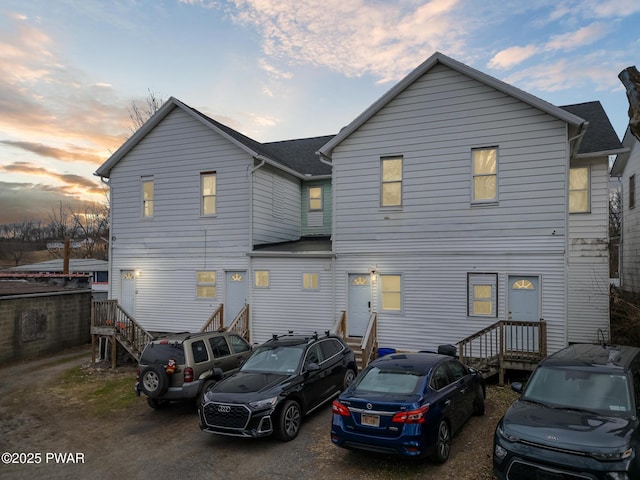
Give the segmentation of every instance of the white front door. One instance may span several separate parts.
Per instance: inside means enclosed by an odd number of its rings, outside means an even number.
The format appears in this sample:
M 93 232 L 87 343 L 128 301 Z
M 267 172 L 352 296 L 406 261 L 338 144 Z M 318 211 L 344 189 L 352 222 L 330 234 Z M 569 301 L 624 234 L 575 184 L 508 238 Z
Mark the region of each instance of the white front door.
M 224 325 L 227 326 L 235 319 L 246 303 L 247 294 L 246 279 L 246 271 L 227 271 L 226 274 L 225 297 L 224 308 Z
M 509 276 L 509 320 L 532 322 L 539 322 L 540 318 L 539 310 L 540 306 L 539 277 L 525 276 Z M 507 346 L 514 350 L 524 350 L 530 352 L 538 352 L 538 329 L 533 327 L 519 327 L 511 327 L 507 332 Z
M 135 318 L 135 295 L 136 291 L 135 278 L 135 271 L 131 270 L 121 270 L 121 277 L 119 303 L 125 310 L 130 315 Z
M 371 298 L 370 275 L 366 274 L 349 274 L 348 279 L 349 282 L 347 320 L 347 335 L 351 337 L 362 337 L 365 335 L 369 320 L 371 311 Z

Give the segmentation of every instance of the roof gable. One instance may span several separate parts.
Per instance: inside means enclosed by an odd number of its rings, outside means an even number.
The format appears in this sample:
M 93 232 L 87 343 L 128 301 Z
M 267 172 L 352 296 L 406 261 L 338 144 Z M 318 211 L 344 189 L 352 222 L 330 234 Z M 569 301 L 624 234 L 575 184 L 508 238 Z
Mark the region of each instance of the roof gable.
M 578 155 L 606 155 L 619 153 L 624 148 L 610 122 L 608 117 L 599 101 L 594 101 L 573 105 L 561 106 L 560 108 L 564 110 L 588 121 L 588 127 L 582 140 L 579 147 Z
M 437 51 L 424 62 L 405 77 L 343 129 L 319 150 L 320 155 L 329 158 L 334 148 L 412 84 L 438 64 L 441 64 L 515 98 L 570 124 L 578 127 L 585 123 L 583 119 L 528 93 L 457 61 Z

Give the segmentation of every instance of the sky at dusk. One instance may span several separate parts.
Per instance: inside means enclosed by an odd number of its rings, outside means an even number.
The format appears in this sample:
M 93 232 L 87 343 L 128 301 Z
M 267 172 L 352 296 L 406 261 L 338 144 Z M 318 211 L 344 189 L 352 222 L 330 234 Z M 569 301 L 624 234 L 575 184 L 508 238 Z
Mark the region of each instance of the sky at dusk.
M 263 142 L 335 134 L 436 50 L 557 105 L 600 100 L 620 138 L 628 125 L 628 101 L 618 73 L 630 65 L 640 66 L 640 2 L 636 0 L 431 0 L 0 0 L 0 224 L 33 220 L 46 221 L 59 202 L 72 205 L 82 201 L 105 202 L 104 185 L 93 173 L 133 133 L 129 110 L 134 100 L 143 106 L 150 91 L 164 100 L 172 96 L 246 135 Z

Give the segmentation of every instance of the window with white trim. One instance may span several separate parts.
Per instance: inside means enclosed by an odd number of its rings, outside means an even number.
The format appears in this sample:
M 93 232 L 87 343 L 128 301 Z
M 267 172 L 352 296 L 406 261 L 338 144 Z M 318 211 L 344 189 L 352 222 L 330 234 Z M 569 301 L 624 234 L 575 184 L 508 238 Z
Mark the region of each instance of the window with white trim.
M 216 271 L 198 271 L 196 277 L 196 298 L 203 298 L 210 299 L 216 297 Z
M 321 211 L 323 208 L 323 190 L 321 186 L 312 186 L 308 188 L 308 211 Z
M 588 213 L 590 210 L 590 175 L 588 167 L 577 167 L 575 168 L 570 168 L 569 187 L 569 213 Z
M 308 290 L 306 289 L 314 290 L 319 288 L 319 277 L 318 273 L 303 273 L 303 289 Z
M 153 177 L 142 177 L 141 181 L 142 199 L 142 217 L 147 218 L 153 217 L 154 213 L 154 181 Z
M 498 159 L 496 146 L 489 148 L 480 148 L 472 150 L 472 170 L 473 174 L 472 197 L 473 202 L 494 202 L 498 200 L 497 191 L 497 165 Z
M 383 275 L 379 275 L 380 281 L 380 291 L 381 309 L 384 311 L 402 311 L 402 275 L 391 275 L 385 274 Z
M 216 210 L 217 193 L 216 184 L 217 178 L 216 172 L 205 172 L 201 174 L 201 215 L 205 216 L 210 215 L 216 215 Z
M 498 275 L 494 273 L 468 273 L 468 316 L 493 317 L 497 317 L 497 283 Z
M 393 157 L 385 157 L 381 158 L 381 206 L 386 207 L 402 206 L 403 159 L 402 155 Z
M 255 272 L 255 287 L 265 288 L 269 287 L 269 271 L 263 270 L 258 270 L 256 271 Z

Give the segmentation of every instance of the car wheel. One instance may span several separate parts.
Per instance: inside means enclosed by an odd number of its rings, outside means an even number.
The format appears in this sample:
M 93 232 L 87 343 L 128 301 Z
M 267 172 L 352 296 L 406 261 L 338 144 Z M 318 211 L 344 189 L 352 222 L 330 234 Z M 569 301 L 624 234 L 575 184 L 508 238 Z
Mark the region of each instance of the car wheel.
M 438 427 L 436 445 L 436 450 L 433 456 L 433 460 L 437 463 L 441 464 L 447 461 L 450 453 L 450 449 L 451 435 L 448 423 L 444 420 L 441 420 Z
M 200 393 L 197 399 L 197 404 L 201 406 L 203 402 L 206 394 L 209 391 L 215 386 L 217 382 L 214 380 L 208 380 L 210 381 L 205 381 L 202 388 Z
M 157 410 L 166 408 L 169 404 L 169 402 L 165 400 L 161 400 L 154 398 L 147 397 L 147 402 L 150 407 Z
M 293 400 L 286 400 L 281 410 L 278 421 L 278 435 L 281 440 L 286 441 L 293 440 L 297 435 L 300 428 L 302 417 L 302 413 L 299 404 Z
M 348 368 L 345 373 L 343 381 L 343 385 L 342 387 L 345 391 L 352 382 L 356 376 L 356 372 L 352 369 Z
M 140 377 L 139 387 L 141 391 L 151 398 L 157 398 L 165 392 L 168 386 L 169 380 L 164 368 L 160 365 L 149 365 L 142 370 Z
M 479 385 L 476 394 L 473 405 L 473 411 L 474 415 L 481 416 L 485 414 L 485 399 L 484 390 L 481 385 Z

